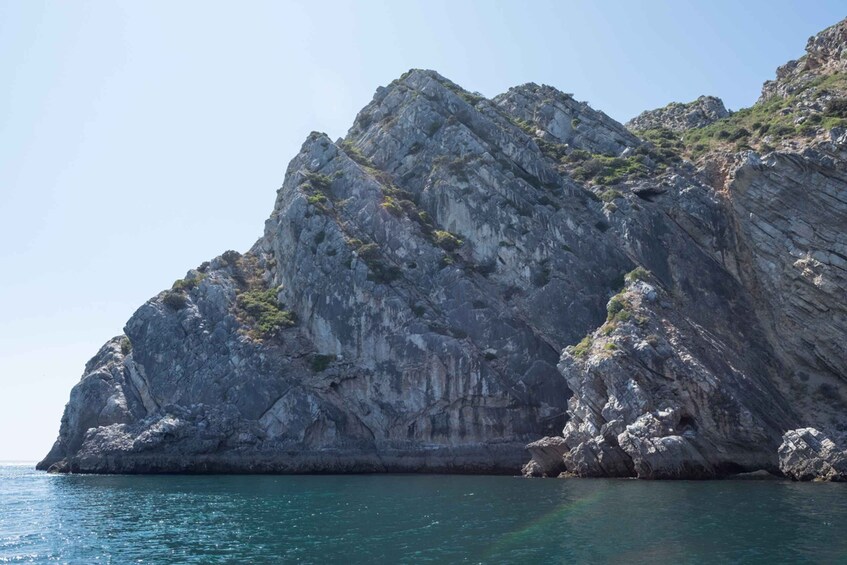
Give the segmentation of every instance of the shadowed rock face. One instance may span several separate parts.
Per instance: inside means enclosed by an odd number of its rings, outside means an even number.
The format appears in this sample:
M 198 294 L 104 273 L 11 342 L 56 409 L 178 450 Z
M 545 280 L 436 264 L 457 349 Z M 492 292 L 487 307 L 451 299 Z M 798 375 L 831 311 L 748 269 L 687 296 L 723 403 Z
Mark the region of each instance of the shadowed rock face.
M 143 305 L 87 365 L 64 413 L 58 441 L 38 468 L 74 472 L 347 472 L 402 471 L 517 473 L 531 451 L 527 474 L 667 478 L 705 478 L 761 469 L 808 479 L 798 461 L 821 455 L 835 461 L 845 424 L 845 243 L 845 136 L 835 130 L 783 153 L 711 155 L 697 167 L 683 159 L 661 162 L 646 143 L 611 118 L 550 87 L 526 84 L 487 101 L 431 71 L 413 70 L 378 91 L 342 141 L 313 132 L 290 163 L 262 237 L 247 253 L 226 252 Z M 828 433 L 827 448 L 782 448 L 786 431 L 808 427 Z

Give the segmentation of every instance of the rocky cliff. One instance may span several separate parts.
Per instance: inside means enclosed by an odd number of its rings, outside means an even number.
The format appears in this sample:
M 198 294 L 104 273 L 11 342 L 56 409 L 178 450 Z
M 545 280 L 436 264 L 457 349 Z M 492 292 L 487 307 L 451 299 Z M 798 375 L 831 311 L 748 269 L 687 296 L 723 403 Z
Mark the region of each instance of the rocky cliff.
M 626 127 L 635 130 L 646 130 L 662 128 L 679 133 L 695 128 L 702 128 L 730 115 L 720 98 L 712 96 L 702 96 L 694 101 L 687 103 L 672 103 L 665 107 L 654 110 L 645 111 L 635 118 L 626 123 Z
M 313 132 L 290 163 L 262 238 L 245 254 L 230 251 L 202 265 L 142 306 L 87 365 L 64 413 L 58 441 L 38 468 L 69 472 L 360 472 L 382 471 L 517 472 L 528 457 L 525 474 L 665 478 L 716 477 L 762 469 L 800 479 L 845 479 L 842 447 L 847 426 L 845 271 L 847 267 L 847 88 L 840 57 L 845 45 L 844 22 L 812 39 L 802 72 L 782 72 L 754 107 L 730 115 L 712 98 L 641 115 L 627 127 L 550 86 L 521 85 L 488 101 L 432 71 L 412 70 L 377 92 L 342 140 Z

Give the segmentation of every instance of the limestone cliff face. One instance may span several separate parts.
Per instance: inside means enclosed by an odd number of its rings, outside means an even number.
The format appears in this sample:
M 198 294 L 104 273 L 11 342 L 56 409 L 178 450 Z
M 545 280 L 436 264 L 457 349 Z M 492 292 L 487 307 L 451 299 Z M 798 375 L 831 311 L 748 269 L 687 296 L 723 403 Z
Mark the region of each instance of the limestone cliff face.
M 141 307 L 89 363 L 66 408 L 58 440 L 39 468 L 78 472 L 342 472 L 387 471 L 518 472 L 530 451 L 526 473 L 657 478 L 716 477 L 757 468 L 809 479 L 809 469 L 838 469 L 840 464 L 815 464 L 810 457 L 836 457 L 845 427 L 845 279 L 847 191 L 845 134 L 829 119 L 814 136 L 786 139 L 779 151 L 712 152 L 693 163 L 685 147 L 673 153 L 655 139 L 643 139 L 607 116 L 548 86 L 522 85 L 487 101 L 432 71 L 413 70 L 377 92 L 342 141 L 313 132 L 290 164 L 261 238 L 247 253 L 228 252 L 195 270 Z M 782 434 L 803 428 L 831 437 L 823 451 L 796 440 L 787 448 Z

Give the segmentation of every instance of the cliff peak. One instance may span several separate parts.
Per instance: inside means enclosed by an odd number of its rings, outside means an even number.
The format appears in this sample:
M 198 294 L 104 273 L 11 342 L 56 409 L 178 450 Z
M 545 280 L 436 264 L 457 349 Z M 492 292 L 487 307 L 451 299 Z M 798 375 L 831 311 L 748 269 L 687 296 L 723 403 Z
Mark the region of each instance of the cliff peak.
M 631 130 L 640 131 L 663 128 L 679 134 L 690 129 L 703 127 L 729 115 L 722 100 L 717 97 L 704 95 L 691 102 L 685 103 L 673 102 L 661 108 L 645 111 L 626 123 L 626 127 Z
M 847 18 L 809 38 L 805 49 L 806 53 L 798 59 L 791 61 L 777 68 L 775 80 L 766 81 L 763 86 L 759 102 L 763 102 L 775 96 L 788 97 L 806 88 L 817 79 L 847 71 Z

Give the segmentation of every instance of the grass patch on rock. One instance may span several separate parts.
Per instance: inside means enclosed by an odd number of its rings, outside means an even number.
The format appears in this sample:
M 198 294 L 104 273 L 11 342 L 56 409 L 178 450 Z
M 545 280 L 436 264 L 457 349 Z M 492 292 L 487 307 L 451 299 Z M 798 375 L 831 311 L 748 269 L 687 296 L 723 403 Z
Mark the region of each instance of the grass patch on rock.
M 248 334 L 252 338 L 261 340 L 275 335 L 282 329 L 290 327 L 296 324 L 296 318 L 293 312 L 284 309 L 277 299 L 277 289 L 255 289 L 239 293 L 236 298 L 236 307 L 242 321 L 249 327 Z

